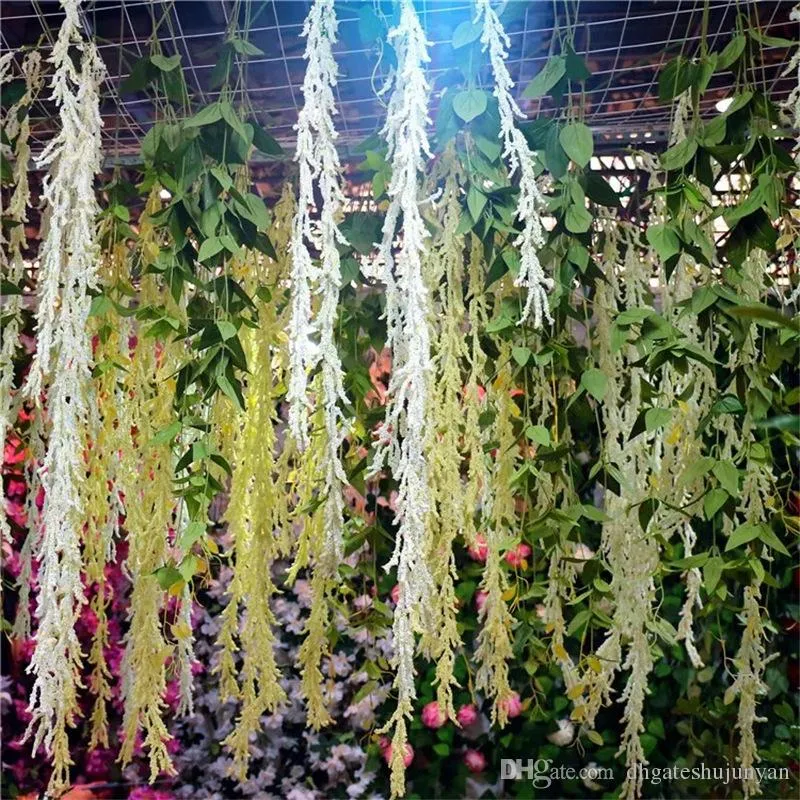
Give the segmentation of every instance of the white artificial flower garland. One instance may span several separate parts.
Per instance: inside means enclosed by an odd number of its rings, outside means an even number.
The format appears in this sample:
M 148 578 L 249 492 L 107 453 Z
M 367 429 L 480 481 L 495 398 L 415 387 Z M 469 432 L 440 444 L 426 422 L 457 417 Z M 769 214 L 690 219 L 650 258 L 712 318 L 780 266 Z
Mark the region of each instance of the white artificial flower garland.
M 427 520 L 431 499 L 425 444 L 428 437 L 428 385 L 432 367 L 429 324 L 430 294 L 423 277 L 422 260 L 425 250 L 426 228 L 420 212 L 419 179 L 431 154 L 427 136 L 429 87 L 423 69 L 429 58 L 425 36 L 411 0 L 403 0 L 398 25 L 388 33 L 397 54 L 397 69 L 383 129 L 392 176 L 388 188 L 389 204 L 383 226 L 376 273 L 386 286 L 387 345 L 392 348 L 393 358 L 385 420 L 379 428 L 377 450 L 373 472 L 388 464 L 398 485 L 396 522 L 398 526 L 395 550 L 386 568 L 396 566 L 400 591 L 393 624 L 398 705 L 388 725 L 396 724 L 393 748 L 399 760 L 393 759 L 393 794 L 398 794 L 402 781 L 402 751 L 405 744 L 405 718 L 411 716 L 414 696 L 414 630 L 420 630 L 420 617 L 432 589 L 432 577 L 425 560 Z M 399 219 L 403 218 L 397 251 L 393 250 Z
M 533 327 L 542 328 L 542 317 L 553 323 L 549 309 L 548 294 L 554 287 L 553 279 L 546 277 L 536 252 L 543 247 L 545 241 L 539 210 L 545 202 L 537 183 L 533 155 L 522 132 L 515 124 L 515 118 L 525 119 L 524 115 L 511 94 L 514 83 L 506 65 L 510 41 L 496 12 L 492 9 L 490 0 L 476 0 L 476 25 L 483 18 L 482 47 L 488 51 L 495 82 L 494 94 L 498 102 L 501 135 L 504 146 L 503 156 L 509 167 L 509 178 L 519 171 L 520 178 L 517 216 L 524 228 L 514 243 L 520 250 L 520 269 L 514 283 L 528 292 L 524 309 L 520 321 L 520 325 L 533 313 Z
M 22 70 L 26 87 L 24 95 L 10 107 L 0 122 L 0 127 L 9 141 L 14 141 L 13 154 L 9 146 L 7 155 L 13 155 L 13 172 L 14 188 L 6 210 L 8 217 L 18 223 L 11 228 L 7 242 L 0 231 L 0 266 L 3 278 L 16 286 L 23 280 L 25 272 L 23 250 L 26 246 L 25 224 L 28 220 L 27 213 L 31 198 L 27 172 L 30 155 L 30 121 L 27 109 L 19 120 L 20 111 L 29 107 L 41 85 L 41 57 L 37 51 L 30 51 L 22 62 Z M 0 441 L 5 443 L 7 431 L 16 418 L 22 394 L 14 391 L 15 356 L 19 345 L 19 335 L 22 328 L 22 294 L 11 294 L 4 299 L 4 317 L 6 321 L 0 348 Z M 9 76 L 14 54 L 12 50 L 0 60 L 0 87 Z M 6 515 L 5 502 L 0 504 L 0 538 L 10 542 L 11 534 Z
M 101 120 L 99 112 L 99 88 L 106 70 L 94 43 L 82 39 L 77 0 L 62 0 L 64 19 L 50 59 L 54 66 L 52 98 L 59 110 L 61 129 L 37 160 L 37 167 L 51 167 L 44 184 L 43 197 L 48 216 L 40 263 L 37 351 L 26 388 L 37 403 L 46 385 L 49 439 L 41 473 L 45 496 L 36 558 L 40 561 L 36 643 L 29 670 L 35 675 L 29 709 L 32 717 L 27 733 L 34 736 L 34 753 L 41 743 L 57 759 L 51 787 L 65 784 L 68 760 L 66 726 L 72 724 L 77 708 L 81 652 L 74 625 L 81 604 L 85 602 L 81 580 L 80 511 L 79 483 L 83 480 L 84 429 L 90 417 L 91 345 L 86 330 L 91 301 L 89 290 L 96 286 L 99 255 L 95 239 L 95 219 L 99 209 L 94 190 L 94 179 L 101 166 Z M 79 70 L 70 56 L 74 48 L 81 53 Z
M 324 568 L 328 574 L 334 574 L 343 556 L 343 486 L 347 481 L 339 453 L 344 433 L 341 403 L 346 403 L 342 368 L 334 336 L 341 278 L 338 244 L 347 244 L 337 222 L 345 200 L 340 181 L 340 164 L 335 145 L 337 134 L 333 122 L 336 111 L 333 93 L 337 71 L 332 49 L 337 37 L 337 22 L 333 0 L 315 0 L 305 22 L 303 33 L 307 38 L 305 57 L 308 63 L 303 83 L 304 105 L 298 117 L 296 158 L 300 168 L 299 200 L 293 226 L 290 248 L 292 263 L 292 311 L 290 327 L 290 346 L 289 417 L 291 432 L 302 450 L 308 443 L 309 412 L 308 374 L 318 363 L 321 368 L 324 420 L 326 438 L 324 532 Z M 322 198 L 319 224 L 316 231 L 311 219 L 315 178 Z M 315 282 L 322 299 L 316 326 L 312 320 L 311 300 Z M 313 265 L 307 242 L 313 243 L 320 252 L 320 267 Z M 311 338 L 319 332 L 319 344 Z

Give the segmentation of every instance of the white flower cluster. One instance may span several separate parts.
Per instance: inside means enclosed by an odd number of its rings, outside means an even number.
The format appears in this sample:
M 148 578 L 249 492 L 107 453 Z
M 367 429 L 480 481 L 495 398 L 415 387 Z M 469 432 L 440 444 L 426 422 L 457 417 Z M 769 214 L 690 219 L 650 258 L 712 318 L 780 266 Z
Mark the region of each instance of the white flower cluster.
M 376 273 L 386 286 L 387 342 L 394 352 L 385 419 L 379 430 L 379 440 L 373 472 L 387 462 L 398 484 L 397 515 L 398 530 L 394 553 L 386 568 L 397 566 L 399 598 L 394 618 L 396 681 L 399 697 L 397 714 L 410 713 L 410 703 L 414 696 L 414 629 L 419 627 L 419 615 L 432 589 L 432 577 L 425 560 L 427 519 L 432 497 L 425 448 L 428 437 L 428 385 L 432 368 L 429 324 L 430 296 L 423 275 L 422 261 L 426 246 L 426 228 L 420 211 L 419 177 L 431 155 L 426 131 L 429 87 L 423 69 L 429 58 L 425 36 L 411 0 L 403 0 L 398 26 L 389 32 L 389 39 L 396 51 L 398 63 L 383 132 L 387 143 L 387 160 L 391 163 L 392 175 L 388 190 L 390 200 L 383 226 Z M 400 243 L 394 252 L 396 229 L 402 217 Z
M 308 63 L 303 83 L 304 105 L 298 117 L 296 158 L 300 169 L 299 200 L 293 226 L 290 248 L 292 267 L 292 310 L 290 328 L 290 376 L 288 398 L 290 405 L 290 429 L 302 450 L 308 443 L 309 407 L 308 372 L 320 364 L 326 436 L 324 534 L 325 570 L 334 573 L 343 555 L 343 506 L 342 487 L 347 481 L 339 453 L 344 433 L 341 403 L 346 403 L 342 369 L 334 335 L 341 277 L 338 244 L 347 244 L 337 222 L 345 200 L 340 181 L 340 164 L 335 145 L 337 134 L 332 120 L 336 111 L 333 93 L 337 71 L 332 49 L 338 31 L 333 0 L 315 0 L 304 25 L 303 35 L 307 37 L 305 56 Z M 315 178 L 322 201 L 318 226 L 313 226 L 311 214 Z M 311 300 L 315 282 L 322 297 L 316 326 L 312 320 Z M 310 241 L 320 252 L 320 266 L 315 268 L 308 247 Z M 318 332 L 319 342 L 313 340 Z
M 39 280 L 38 348 L 28 383 L 29 394 L 38 401 L 46 382 L 49 439 L 41 475 L 45 493 L 37 558 L 40 562 L 36 644 L 29 669 L 36 676 L 30 702 L 31 722 L 27 734 L 34 733 L 34 753 L 42 742 L 49 751 L 66 748 L 66 728 L 75 713 L 81 651 L 73 626 L 83 597 L 79 521 L 80 506 L 79 485 L 83 478 L 84 430 L 90 415 L 91 346 L 85 330 L 91 301 L 88 291 L 96 286 L 99 255 L 95 240 L 95 219 L 99 209 L 94 190 L 94 179 L 101 166 L 101 120 L 99 112 L 99 88 L 106 71 L 94 43 L 82 39 L 77 0 L 61 0 L 66 16 L 53 49 L 52 99 L 59 110 L 61 129 L 36 162 L 38 167 L 51 167 L 42 192 L 47 214 L 46 234 L 42 244 Z M 76 48 L 81 55 L 79 63 L 70 57 Z
M 789 113 L 791 125 L 798 131 L 798 136 L 800 136 L 800 48 L 797 48 L 789 63 L 781 75 L 786 76 L 791 76 L 795 78 L 796 82 L 785 101 L 781 104 L 785 111 Z M 791 10 L 790 19 L 795 22 L 800 22 L 800 3 Z
M 8 155 L 13 157 L 13 175 L 14 189 L 6 209 L 7 216 L 16 223 L 10 230 L 7 242 L 0 229 L 0 268 L 3 279 L 18 286 L 24 277 L 25 269 L 23 250 L 26 245 L 25 226 L 30 197 L 27 169 L 30 156 L 30 122 L 27 109 L 41 86 L 41 59 L 38 51 L 30 51 L 21 64 L 26 86 L 23 96 L 9 108 L 0 121 L 0 128 L 9 142 L 14 142 L 14 148 L 8 147 Z M 0 351 L 0 442 L 5 442 L 7 430 L 16 418 L 21 393 L 14 393 L 14 359 L 19 343 L 19 335 L 22 325 L 22 295 L 11 294 L 3 298 L 3 315 L 5 323 Z M 13 50 L 0 59 L 0 87 L 8 79 L 14 54 Z M 7 522 L 4 504 L 0 504 L 0 537 L 10 541 L 10 529 Z
M 504 146 L 503 157 L 508 163 L 510 177 L 520 171 L 520 193 L 518 201 L 517 216 L 524 228 L 514 243 L 520 248 L 520 269 L 514 285 L 526 288 L 528 293 L 520 324 L 527 320 L 532 310 L 534 326 L 540 329 L 543 317 L 552 323 L 547 295 L 554 285 L 553 279 L 546 277 L 536 252 L 544 245 L 544 235 L 539 210 L 545 203 L 536 180 L 534 157 L 523 134 L 515 124 L 515 118 L 525 118 L 511 93 L 514 83 L 506 65 L 510 41 L 496 12 L 492 9 L 490 0 L 476 0 L 476 23 L 483 19 L 482 45 L 484 50 L 488 50 L 495 81 L 494 94 L 498 101 L 501 134 Z

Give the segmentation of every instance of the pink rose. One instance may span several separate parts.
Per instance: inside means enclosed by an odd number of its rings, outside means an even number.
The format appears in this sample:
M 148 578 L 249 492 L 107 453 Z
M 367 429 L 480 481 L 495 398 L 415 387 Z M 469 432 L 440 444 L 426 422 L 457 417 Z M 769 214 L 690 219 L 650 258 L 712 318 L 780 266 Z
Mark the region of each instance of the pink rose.
M 478 718 L 478 712 L 474 704 L 465 704 L 458 709 L 457 714 L 457 720 L 460 725 L 464 727 L 470 726 L 476 722 Z
M 386 737 L 382 737 L 380 744 L 385 762 L 390 765 L 393 751 L 392 745 Z M 410 766 L 414 758 L 414 751 L 409 743 L 405 743 L 404 750 L 404 756 L 403 761 L 406 768 Z
M 517 718 L 522 713 L 522 704 L 518 693 L 515 692 L 507 698 L 499 702 L 500 707 L 505 710 L 509 719 Z
M 487 764 L 485 756 L 479 751 L 472 749 L 465 750 L 464 759 L 464 763 L 471 772 L 476 773 L 480 773 L 484 771 Z
M 488 597 L 488 593 L 482 590 L 478 590 L 475 594 L 475 603 L 476 607 L 479 612 L 481 611 Z
M 392 602 L 396 605 L 398 604 L 400 595 L 400 588 L 399 584 L 395 584 L 391 590 L 390 595 Z
M 505 555 L 505 560 L 510 566 L 516 568 L 520 566 L 525 558 L 531 555 L 532 550 L 530 546 L 524 543 L 520 543 L 515 549 L 508 551 Z
M 443 726 L 446 721 L 446 717 L 435 700 L 424 706 L 421 713 L 421 720 L 426 727 L 433 729 L 437 729 Z
M 485 562 L 488 555 L 488 546 L 485 537 L 480 533 L 476 535 L 476 540 L 474 545 L 468 547 L 467 551 L 471 559 L 480 562 Z

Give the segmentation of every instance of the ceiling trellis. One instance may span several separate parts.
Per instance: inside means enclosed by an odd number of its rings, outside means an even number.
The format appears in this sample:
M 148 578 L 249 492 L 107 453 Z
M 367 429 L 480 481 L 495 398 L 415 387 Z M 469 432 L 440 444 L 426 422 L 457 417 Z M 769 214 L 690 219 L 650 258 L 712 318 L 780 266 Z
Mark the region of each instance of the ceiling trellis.
M 511 38 L 509 68 L 516 83 L 515 94 L 529 116 L 548 109 L 521 97 L 523 87 L 545 63 L 555 27 L 564 27 L 567 13 L 576 21 L 576 50 L 587 53 L 593 75 L 587 85 L 590 123 L 607 150 L 619 149 L 636 141 L 662 141 L 669 127 L 669 108 L 659 104 L 656 89 L 658 66 L 680 51 L 691 55 L 699 46 L 704 0 L 582 0 L 565 4 L 562 0 L 509 3 L 504 19 Z M 155 108 L 144 93 L 120 96 L 119 88 L 136 58 L 147 52 L 154 25 L 158 28 L 161 47 L 166 56 L 179 53 L 187 84 L 201 102 L 215 98 L 209 79 L 233 9 L 232 0 L 87 0 L 82 16 L 86 31 L 96 36 L 108 73 L 103 111 L 105 153 L 127 160 L 136 156 L 139 141 L 155 119 Z M 248 94 L 265 125 L 291 151 L 304 68 L 301 26 L 310 4 L 305 0 L 266 0 L 249 4 L 253 19 L 250 38 L 265 54 L 249 59 Z M 336 55 L 341 77 L 337 88 L 343 156 L 351 155 L 353 147 L 378 129 L 385 111 L 375 92 L 382 84 L 383 72 L 377 47 L 363 44 L 359 29 L 361 8 L 387 9 L 388 5 L 370 2 L 336 3 L 341 23 Z M 57 2 L 41 0 L 4 0 L 0 9 L 1 52 L 38 43 L 47 51 L 63 18 Z M 448 71 L 457 66 L 458 55 L 451 47 L 452 31 L 471 14 L 472 3 L 461 0 L 419 0 L 417 7 L 431 43 L 431 72 L 435 95 L 445 87 Z M 711 47 L 721 49 L 730 36 L 737 13 L 747 6 L 769 34 L 794 36 L 796 26 L 788 21 L 792 1 L 745 3 L 735 0 L 709 0 L 709 30 Z M 768 50 L 769 63 L 761 79 L 775 100 L 787 96 L 792 81 L 780 77 L 789 54 L 777 46 Z M 52 136 L 54 120 L 46 101 L 38 103 L 32 137 L 39 148 Z M 731 92 L 731 75 L 715 75 L 704 110 L 712 111 L 714 103 Z

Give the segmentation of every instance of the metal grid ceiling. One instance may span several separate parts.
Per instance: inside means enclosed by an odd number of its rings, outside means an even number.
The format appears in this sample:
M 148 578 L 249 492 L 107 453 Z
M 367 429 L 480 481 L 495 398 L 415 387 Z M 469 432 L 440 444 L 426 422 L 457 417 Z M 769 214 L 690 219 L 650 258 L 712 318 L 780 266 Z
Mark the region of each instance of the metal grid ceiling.
M 554 29 L 565 27 L 567 11 L 576 26 L 575 50 L 585 55 L 593 73 L 587 84 L 588 118 L 599 144 L 611 151 L 633 143 L 662 142 L 668 130 L 670 109 L 659 104 L 656 90 L 659 67 L 680 51 L 688 56 L 698 51 L 705 0 L 566 0 L 509 0 L 504 17 L 511 40 L 509 63 L 520 105 L 529 116 L 548 112 L 547 104 L 521 98 L 525 85 L 543 66 L 551 49 Z M 108 70 L 102 110 L 107 154 L 128 161 L 138 152 L 138 142 L 153 123 L 157 110 L 144 93 L 120 96 L 119 87 L 138 57 L 148 52 L 155 29 L 164 55 L 179 54 L 188 88 L 198 102 L 212 101 L 218 94 L 209 88 L 210 77 L 234 7 L 230 0 L 84 0 L 81 13 L 86 33 L 95 37 Z M 304 71 L 302 23 L 310 4 L 307 0 L 252 0 L 250 40 L 265 53 L 249 60 L 248 93 L 263 125 L 291 151 Z M 359 30 L 359 9 L 365 4 L 386 12 L 389 4 L 371 0 L 336 3 L 341 28 L 336 53 L 340 74 L 338 89 L 340 140 L 344 155 L 380 127 L 385 107 L 375 94 L 384 79 L 377 46 L 363 43 Z M 51 48 L 63 16 L 58 3 L 51 0 L 2 0 L 0 7 L 0 52 L 38 45 L 46 53 Z M 433 104 L 463 51 L 454 51 L 450 42 L 456 25 L 470 17 L 471 2 L 450 0 L 416 0 L 431 46 L 430 74 L 434 87 Z M 757 18 L 764 32 L 796 39 L 798 26 L 788 19 L 794 2 L 787 0 L 708 0 L 710 48 L 720 50 L 730 38 L 737 14 L 744 11 Z M 781 77 L 790 55 L 785 48 L 770 47 L 765 54 L 767 64 L 759 81 L 776 101 L 786 96 L 792 87 L 792 78 Z M 53 133 L 54 117 L 45 91 L 36 106 L 32 135 L 39 149 Z M 702 111 L 711 112 L 716 101 L 733 91 L 731 73 L 715 74 Z

